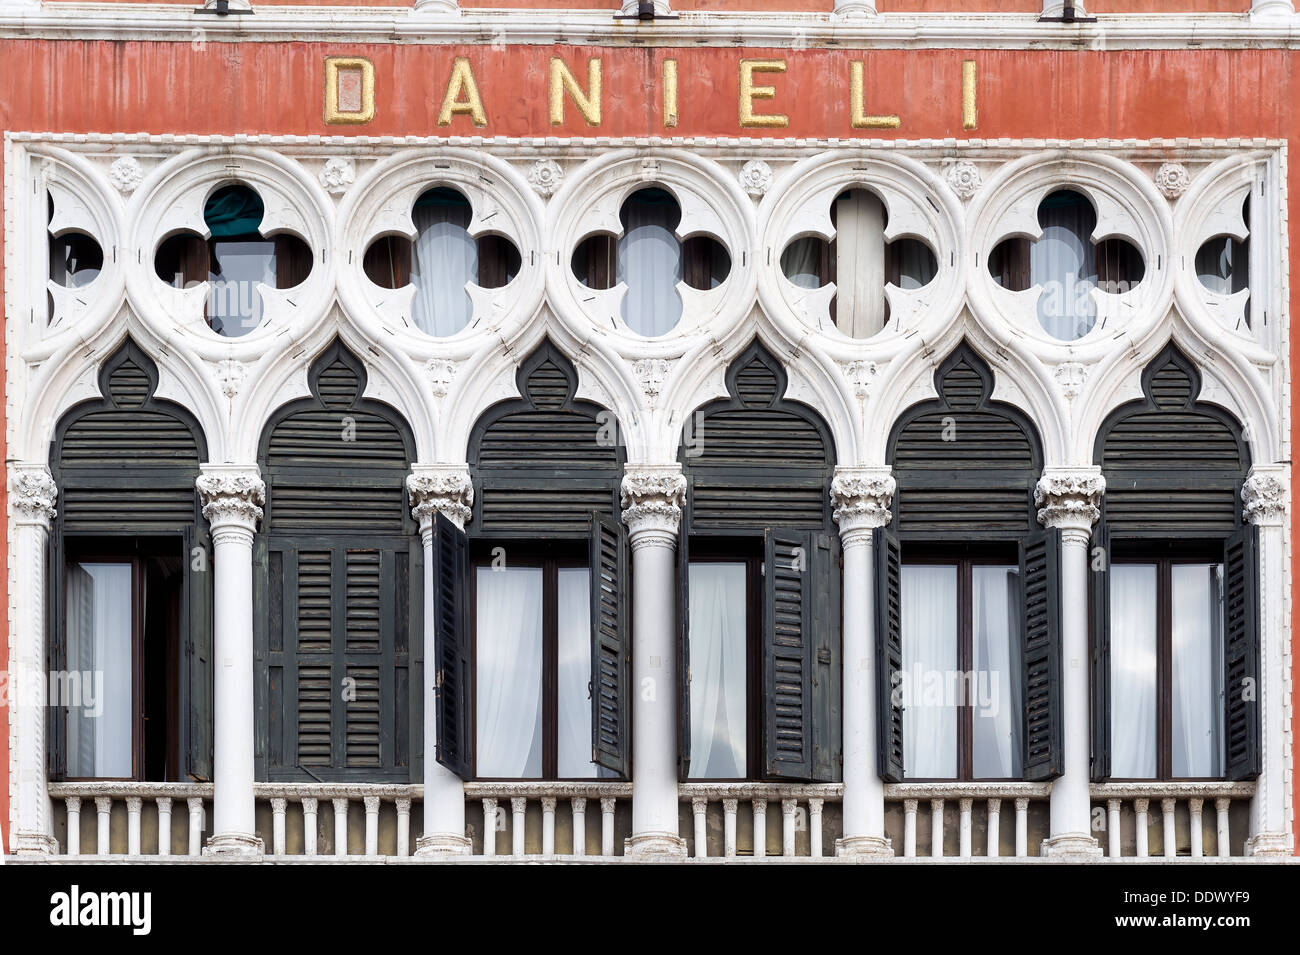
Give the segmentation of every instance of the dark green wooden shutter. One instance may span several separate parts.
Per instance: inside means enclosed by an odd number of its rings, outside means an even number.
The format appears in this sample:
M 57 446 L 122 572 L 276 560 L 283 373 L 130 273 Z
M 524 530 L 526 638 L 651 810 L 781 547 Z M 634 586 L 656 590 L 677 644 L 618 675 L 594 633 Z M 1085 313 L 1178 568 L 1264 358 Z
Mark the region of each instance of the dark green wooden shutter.
M 435 680 L 437 740 L 436 753 L 438 762 L 462 779 L 470 779 L 473 742 L 473 716 L 470 697 L 471 678 L 467 608 L 468 562 L 468 541 L 465 533 L 443 514 L 438 512 L 434 521 L 432 546 L 436 667 L 426 666 L 426 678 Z
M 631 640 L 626 618 L 629 599 L 626 538 L 620 523 L 593 515 L 590 563 L 592 594 L 591 620 L 592 626 L 591 695 L 592 711 L 593 761 L 625 778 L 629 775 L 631 672 Z
M 677 610 L 678 636 L 677 685 L 678 735 L 678 752 L 679 778 L 686 781 L 689 773 L 691 752 L 690 689 L 691 681 L 690 658 L 689 571 L 689 536 L 684 523 L 678 539 L 677 555 L 678 567 Z
M 1061 709 L 1061 668 L 1060 531 L 1051 529 L 1030 534 L 1021 544 L 1020 568 L 1023 609 L 1022 622 L 1022 659 L 1024 726 L 1023 776 L 1026 780 L 1039 781 L 1055 778 L 1063 772 L 1063 723 Z
M 1111 726 L 1110 675 L 1110 582 L 1111 560 L 1109 535 L 1104 516 L 1094 530 L 1089 557 L 1090 590 L 1091 670 L 1091 778 L 1098 783 L 1110 778 Z
M 878 527 L 873 533 L 873 554 L 875 563 L 876 603 L 875 632 L 877 675 L 877 720 L 879 775 L 886 781 L 902 782 L 904 771 L 903 707 L 894 705 L 893 693 L 902 678 L 903 668 L 901 613 L 901 551 L 897 535 L 889 527 Z
M 1260 661 L 1259 642 L 1258 527 L 1248 524 L 1226 539 L 1224 550 L 1224 655 L 1225 669 L 1224 690 L 1226 755 L 1225 776 L 1231 780 L 1253 779 L 1261 772 L 1260 731 Z
M 47 557 L 47 571 L 50 582 L 46 607 L 47 614 L 46 673 L 68 673 L 66 630 L 66 603 L 65 559 L 61 534 L 54 534 L 50 542 Z M 46 711 L 49 715 L 47 726 L 47 767 L 52 782 L 66 779 L 67 767 L 66 743 L 67 739 L 66 706 L 48 706 Z
M 842 763 L 842 739 L 841 622 L 839 540 L 835 534 L 816 534 L 812 568 L 814 592 L 812 602 L 812 698 L 813 754 L 812 780 L 822 782 L 832 782 L 840 780 Z
M 182 612 L 189 620 L 186 660 L 188 685 L 188 728 L 185 746 L 185 772 L 192 780 L 209 781 L 213 778 L 213 653 L 213 584 L 211 552 L 206 535 L 199 540 L 190 528 L 184 535 L 182 558 L 185 563 L 184 580 L 184 608 Z M 201 549 L 201 557 L 194 552 L 196 548 Z
M 812 777 L 813 726 L 812 673 L 812 604 L 815 592 L 813 577 L 814 544 L 811 532 L 768 528 L 765 535 L 762 667 L 764 677 L 763 718 L 763 763 L 767 777 L 805 781 Z

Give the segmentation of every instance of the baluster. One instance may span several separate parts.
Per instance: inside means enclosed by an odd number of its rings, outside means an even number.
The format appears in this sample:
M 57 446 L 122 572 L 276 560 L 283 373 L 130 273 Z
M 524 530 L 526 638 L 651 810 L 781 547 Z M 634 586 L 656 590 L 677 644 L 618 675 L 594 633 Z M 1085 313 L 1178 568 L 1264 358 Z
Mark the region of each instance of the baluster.
M 306 856 L 315 857 L 318 852 L 318 799 L 314 797 L 303 797 L 301 801 L 304 824 L 304 852 Z
M 916 848 L 918 799 L 904 799 L 904 857 L 911 858 L 916 857 Z
M 692 800 L 693 823 L 694 833 L 694 857 L 699 858 L 707 857 L 707 809 L 708 801 L 706 797 L 696 795 Z
M 1188 803 L 1190 822 L 1189 826 L 1190 846 L 1190 855 L 1194 858 L 1203 858 L 1203 837 L 1202 828 L 1203 798 L 1190 798 Z
M 493 858 L 496 854 L 497 830 L 496 826 L 497 802 L 495 798 L 486 797 L 482 800 L 483 816 L 483 856 Z
M 586 843 L 585 816 L 586 797 L 571 797 L 571 805 L 573 825 L 573 832 L 572 855 L 579 857 L 585 856 Z
M 512 823 L 511 833 L 512 837 L 512 854 L 516 857 L 521 857 L 525 855 L 526 848 L 525 841 L 525 832 L 527 797 L 511 797 Z
M 158 812 L 158 843 L 157 854 L 169 856 L 172 854 L 171 829 L 171 823 L 172 801 L 171 797 L 157 797 L 156 801 Z
M 126 801 L 128 820 L 128 841 L 127 852 L 128 856 L 137 856 L 141 854 L 141 829 L 142 797 L 134 796 L 127 796 Z
M 278 856 L 286 854 L 286 821 L 287 799 L 283 797 L 272 797 L 270 800 L 273 816 L 273 854 Z
M 943 813 L 944 799 L 930 799 L 931 811 L 931 858 L 943 858 L 944 851 L 943 847 L 944 821 Z
M 1121 828 L 1121 813 L 1122 801 L 1118 799 L 1107 799 L 1107 853 L 1109 857 L 1116 858 L 1121 857 L 1122 853 Z
M 349 800 L 345 797 L 339 798 L 332 798 L 334 813 L 334 856 L 342 858 L 348 856 L 348 806 Z
M 79 856 L 81 839 L 80 830 L 80 818 L 81 796 L 69 796 L 65 798 L 67 826 L 67 856 Z
M 1163 817 L 1163 857 L 1168 858 L 1174 858 L 1177 854 L 1175 822 L 1176 798 L 1164 798 L 1161 802 Z
M 1015 848 L 1016 857 L 1027 857 L 1028 853 L 1027 824 L 1027 811 L 1030 800 L 1026 797 L 1015 798 L 1016 821 Z
M 106 857 L 110 852 L 110 823 L 112 798 L 107 796 L 99 796 L 95 798 L 97 814 L 97 855 Z
M 205 810 L 203 797 L 187 797 L 188 817 L 188 856 L 197 857 L 201 855 L 202 847 L 202 835 L 204 827 L 204 816 Z
M 752 800 L 753 858 L 762 858 L 766 856 L 766 817 L 767 799 L 763 797 L 754 797 Z
M 1149 800 L 1145 798 L 1138 798 L 1133 801 L 1136 819 L 1136 829 L 1135 833 L 1137 858 L 1148 858 L 1148 815 Z
M 601 854 L 606 857 L 614 855 L 614 832 L 616 797 L 601 797 L 602 825 Z
M 1217 837 L 1216 846 L 1218 858 L 1228 858 L 1231 853 L 1229 816 L 1229 808 L 1231 800 L 1227 797 L 1216 797 L 1215 804 L 1217 817 L 1216 821 Z
M 409 855 L 409 843 L 410 821 L 411 798 L 403 796 L 395 798 L 395 805 L 397 817 L 396 853 L 398 857 L 405 857 Z
M 543 796 L 541 800 L 542 810 L 542 855 L 547 856 L 554 855 L 555 851 L 554 845 L 555 841 L 555 811 L 557 803 L 556 797 L 550 796 Z
M 379 796 L 364 796 L 363 800 L 365 812 L 365 856 L 378 856 L 378 831 L 380 800 Z
M 993 797 L 987 799 L 986 848 L 986 858 L 997 858 L 1000 853 L 1000 798 Z
M 783 816 L 782 831 L 783 836 L 782 845 L 782 856 L 787 857 L 792 857 L 796 855 L 796 828 L 797 798 L 782 798 L 782 812 Z
M 972 835 L 972 812 L 973 800 L 969 798 L 960 798 L 959 803 L 959 858 L 970 858 L 972 853 L 971 845 Z
M 810 851 L 811 857 L 818 858 L 822 856 L 823 825 L 823 798 L 811 797 L 808 800 L 808 816 Z
M 723 799 L 724 813 L 724 856 L 730 858 L 736 856 L 737 838 L 738 799 Z

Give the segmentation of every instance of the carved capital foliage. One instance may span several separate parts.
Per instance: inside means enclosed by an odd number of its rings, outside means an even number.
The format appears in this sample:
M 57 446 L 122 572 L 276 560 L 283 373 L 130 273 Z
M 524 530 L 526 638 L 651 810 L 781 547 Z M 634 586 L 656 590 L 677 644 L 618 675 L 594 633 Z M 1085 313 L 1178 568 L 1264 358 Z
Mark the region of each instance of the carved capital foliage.
M 417 468 L 407 479 L 407 489 L 413 516 L 422 526 L 433 519 L 440 512 L 462 529 L 471 517 L 474 497 L 472 481 L 467 469 L 459 465 L 443 468 Z
M 49 528 L 56 514 L 57 487 L 48 468 L 43 465 L 11 465 L 11 477 L 10 494 L 16 522 L 20 524 L 36 524 Z
M 1034 500 L 1038 509 L 1038 522 L 1046 528 L 1071 529 L 1089 531 L 1099 518 L 1101 498 L 1105 490 L 1105 480 L 1097 467 L 1076 469 L 1049 469 L 1040 479 L 1034 491 Z
M 897 483 L 887 468 L 837 468 L 830 490 L 834 508 L 833 517 L 840 527 L 841 533 L 853 530 L 873 528 L 887 525 L 892 518 L 891 507 Z
M 634 538 L 645 532 L 654 531 L 675 535 L 679 527 L 687 486 L 678 464 L 662 466 L 648 466 L 629 468 L 623 479 L 620 491 L 622 518 L 629 528 L 629 534 Z
M 1285 519 L 1289 498 L 1289 484 L 1283 469 L 1271 470 L 1253 468 L 1242 486 L 1243 516 L 1248 522 L 1261 525 L 1282 524 Z
M 215 530 L 219 525 L 234 524 L 253 530 L 262 517 L 265 500 L 265 485 L 256 469 L 224 470 L 204 471 L 195 482 L 202 504 L 202 513 Z

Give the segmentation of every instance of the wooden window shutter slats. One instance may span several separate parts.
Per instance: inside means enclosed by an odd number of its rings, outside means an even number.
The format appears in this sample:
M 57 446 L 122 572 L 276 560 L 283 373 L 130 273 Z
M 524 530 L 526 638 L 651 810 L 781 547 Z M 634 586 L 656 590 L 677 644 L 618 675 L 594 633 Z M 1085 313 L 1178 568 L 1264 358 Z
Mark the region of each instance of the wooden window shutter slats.
M 592 736 L 592 761 L 626 779 L 630 773 L 631 634 L 627 622 L 629 600 L 627 542 L 621 523 L 593 515 L 590 558 L 592 646 L 591 677 Z
M 436 757 L 439 763 L 464 780 L 471 779 L 471 759 L 473 743 L 473 714 L 470 701 L 471 671 L 467 602 L 469 563 L 467 535 L 444 515 L 438 512 L 434 519 L 432 555 L 434 563 L 432 570 L 435 606 L 433 610 L 436 661 L 430 664 L 425 678 L 433 680 L 436 690 Z
M 1260 727 L 1260 686 L 1258 554 L 1258 527 L 1247 524 L 1227 539 L 1224 548 L 1224 733 L 1226 744 L 1225 776 L 1232 781 L 1257 778 L 1261 770 Z
M 897 534 L 890 527 L 878 527 L 873 532 L 873 558 L 875 562 L 875 631 L 877 671 L 877 745 L 880 778 L 889 782 L 902 782 L 904 774 L 903 707 L 895 704 L 894 694 L 903 677 L 902 627 L 901 616 L 901 550 Z
M 763 769 L 768 777 L 800 781 L 811 780 L 813 759 L 812 604 L 816 589 L 814 579 L 814 542 L 812 532 L 769 528 L 765 533 L 762 649 L 763 695 Z
M 1023 775 L 1025 780 L 1040 781 L 1055 778 L 1063 772 L 1063 728 L 1061 690 L 1061 663 L 1060 530 L 1050 529 L 1031 534 L 1020 545 L 1020 579 L 1023 611 L 1021 616 L 1022 656 L 1021 662 L 1024 733 Z

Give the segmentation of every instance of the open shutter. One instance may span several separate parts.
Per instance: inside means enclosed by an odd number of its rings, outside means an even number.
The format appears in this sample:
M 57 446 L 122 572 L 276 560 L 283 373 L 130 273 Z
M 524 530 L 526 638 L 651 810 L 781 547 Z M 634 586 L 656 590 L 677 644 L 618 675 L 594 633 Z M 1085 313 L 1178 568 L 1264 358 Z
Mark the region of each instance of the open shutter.
M 627 552 L 625 536 L 619 523 L 593 515 L 590 558 L 592 646 L 591 677 L 592 731 L 592 761 L 627 778 L 629 771 L 630 730 L 629 723 L 631 646 L 627 623 L 626 581 L 627 577 Z
M 1094 782 L 1106 781 L 1110 776 L 1111 729 L 1110 676 L 1110 579 L 1111 559 L 1109 533 L 1104 518 L 1097 525 L 1092 538 L 1089 558 L 1090 588 L 1091 667 L 1091 777 Z
M 432 558 L 436 666 L 426 666 L 426 677 L 435 680 L 437 741 L 436 752 L 438 762 L 464 780 L 470 778 L 472 745 L 472 711 L 469 698 L 471 679 L 466 598 L 468 578 L 468 543 L 466 534 L 440 512 L 434 519 Z
M 184 664 L 188 679 L 188 721 L 185 772 L 190 779 L 209 782 L 213 777 L 213 675 L 212 662 L 213 636 L 213 588 L 211 551 L 206 538 L 196 545 L 196 534 L 192 528 L 187 528 L 184 535 L 182 557 L 185 562 L 183 624 L 185 631 L 181 642 L 186 654 Z M 201 556 L 195 552 L 197 547 L 201 549 Z
M 840 656 L 841 634 L 840 564 L 837 535 L 816 534 L 812 568 L 813 587 L 811 604 L 812 704 L 813 755 L 812 780 L 820 782 L 834 782 L 840 780 L 842 761 L 842 701 Z
M 46 673 L 64 673 L 68 672 L 66 631 L 67 611 L 65 600 L 66 582 L 65 578 L 66 570 L 62 545 L 63 533 L 52 534 L 47 555 L 49 585 L 45 619 L 50 637 L 48 644 Z M 47 758 L 50 780 L 57 781 L 65 779 L 67 772 L 67 713 L 64 705 L 48 705 L 46 711 L 49 715 L 47 730 L 48 737 Z M 0 844 L 0 854 L 5 850 Z M 56 701 L 46 700 L 52 704 Z
M 765 530 L 763 658 L 764 689 L 763 752 L 765 773 L 768 777 L 807 781 L 812 775 L 813 726 L 811 609 L 815 592 L 813 577 L 814 544 L 811 531 Z
M 1260 673 L 1259 646 L 1258 532 L 1256 525 L 1246 525 L 1225 540 L 1224 559 L 1224 730 L 1226 742 L 1226 779 L 1242 780 L 1256 778 L 1261 770 L 1259 684 Z
M 877 743 L 880 778 L 890 782 L 902 782 L 904 769 L 903 708 L 895 705 L 893 693 L 902 678 L 903 664 L 901 628 L 901 550 L 897 534 L 887 527 L 879 527 L 873 531 L 873 554 L 875 562 L 875 628 L 877 679 Z
M 690 697 L 689 608 L 689 539 L 684 521 L 677 548 L 678 573 L 677 616 L 679 633 L 677 669 L 678 679 L 677 707 L 678 711 L 678 750 L 679 778 L 686 781 L 689 773 L 691 749 Z
M 1030 534 L 1021 544 L 1020 568 L 1023 609 L 1022 658 L 1024 733 L 1023 775 L 1025 780 L 1040 781 L 1054 778 L 1062 774 L 1063 732 L 1061 708 L 1060 585 L 1060 532 L 1050 529 Z

